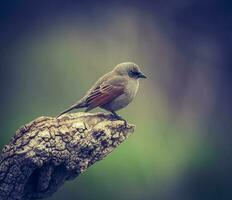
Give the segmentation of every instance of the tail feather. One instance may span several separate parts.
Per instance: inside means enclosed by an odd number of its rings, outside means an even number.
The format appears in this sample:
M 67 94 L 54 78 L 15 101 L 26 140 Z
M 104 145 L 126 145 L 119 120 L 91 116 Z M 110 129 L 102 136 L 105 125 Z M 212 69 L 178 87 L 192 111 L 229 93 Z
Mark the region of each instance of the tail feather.
M 75 104 L 69 108 L 60 113 L 56 118 L 58 118 L 62 115 L 69 112 L 70 111 L 76 109 L 85 107 L 86 106 L 82 104 L 84 103 L 77 103 L 79 104 Z

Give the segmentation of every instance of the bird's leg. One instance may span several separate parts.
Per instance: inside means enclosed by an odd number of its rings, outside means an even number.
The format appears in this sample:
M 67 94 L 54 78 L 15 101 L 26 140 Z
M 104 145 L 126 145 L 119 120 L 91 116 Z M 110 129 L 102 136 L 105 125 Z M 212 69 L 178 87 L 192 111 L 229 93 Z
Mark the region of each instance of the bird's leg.
M 123 121 L 125 126 L 127 126 L 127 121 L 124 119 L 114 111 L 111 111 L 111 112 L 116 119 L 119 120 Z
M 115 111 L 111 111 L 111 112 L 116 119 L 121 120 L 122 120 L 122 117 L 118 115 Z

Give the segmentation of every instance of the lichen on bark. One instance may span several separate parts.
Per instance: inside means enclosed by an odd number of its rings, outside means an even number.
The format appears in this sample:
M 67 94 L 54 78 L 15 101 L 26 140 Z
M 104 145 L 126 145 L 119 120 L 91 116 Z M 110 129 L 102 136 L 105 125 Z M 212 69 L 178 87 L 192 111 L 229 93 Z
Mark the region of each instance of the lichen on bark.
M 50 117 L 40 117 L 20 128 L 11 140 L 9 144 L 4 147 L 0 156 L 0 200 L 28 200 L 39 199 L 47 197 L 54 193 L 65 181 L 73 179 L 79 175 L 97 161 L 101 160 L 111 152 L 131 134 L 135 130 L 133 125 L 125 125 L 123 121 L 115 120 L 112 116 L 101 113 L 94 114 L 86 113 L 75 113 L 73 114 L 66 114 L 58 119 Z

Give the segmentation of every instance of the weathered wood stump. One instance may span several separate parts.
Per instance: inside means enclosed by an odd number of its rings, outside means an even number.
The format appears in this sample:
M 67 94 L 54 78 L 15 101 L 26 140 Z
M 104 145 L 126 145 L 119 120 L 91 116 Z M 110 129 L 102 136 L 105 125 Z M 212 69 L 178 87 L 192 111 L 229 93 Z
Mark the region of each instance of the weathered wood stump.
M 39 199 L 47 197 L 54 193 L 65 181 L 73 179 L 79 175 L 97 161 L 101 160 L 111 152 L 131 134 L 135 130 L 133 125 L 125 125 L 123 121 L 116 120 L 110 115 L 99 113 L 95 114 L 85 113 L 66 114 L 58 119 L 50 117 L 40 117 L 20 128 L 11 140 L 9 144 L 4 147 L 0 156 L 0 200 L 26 200 Z

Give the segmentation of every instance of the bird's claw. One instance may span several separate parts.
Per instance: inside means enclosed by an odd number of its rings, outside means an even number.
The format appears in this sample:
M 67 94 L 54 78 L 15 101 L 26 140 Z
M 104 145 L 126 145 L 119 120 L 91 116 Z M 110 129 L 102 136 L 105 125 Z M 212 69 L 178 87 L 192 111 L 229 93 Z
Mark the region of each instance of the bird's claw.
M 124 122 L 124 126 L 127 127 L 128 127 L 128 124 L 126 120 L 124 119 L 121 120 Z
M 112 115 L 114 119 L 121 121 L 125 122 L 124 123 L 124 126 L 127 127 L 128 125 L 127 121 L 120 116 L 118 115 L 113 115 L 115 114 Z

